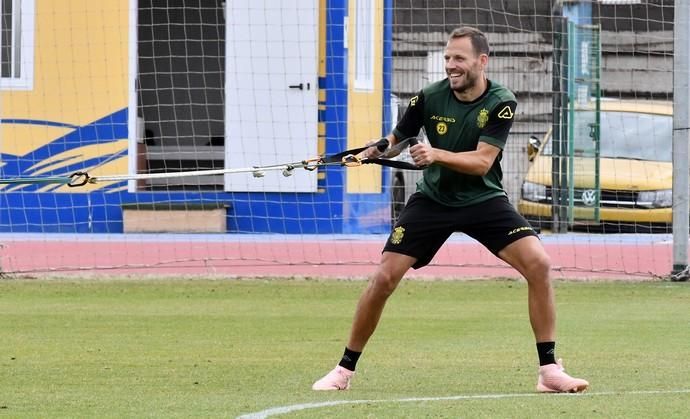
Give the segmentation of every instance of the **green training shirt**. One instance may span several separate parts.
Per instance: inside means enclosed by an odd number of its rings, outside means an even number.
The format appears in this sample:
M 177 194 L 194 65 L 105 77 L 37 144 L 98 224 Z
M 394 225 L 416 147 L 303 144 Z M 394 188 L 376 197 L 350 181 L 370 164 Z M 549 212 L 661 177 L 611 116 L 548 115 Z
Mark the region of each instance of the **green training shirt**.
M 393 132 L 399 140 L 417 136 L 423 126 L 431 147 L 455 152 L 474 151 L 480 141 L 493 145 L 503 150 L 512 124 L 517 103 L 514 95 L 511 91 L 497 83 L 489 81 L 487 89 L 479 98 L 471 102 L 462 102 L 454 95 L 447 79 L 430 84 L 410 100 L 407 110 Z M 434 163 L 424 170 L 423 177 L 417 182 L 417 190 L 439 203 L 450 206 L 464 206 L 471 205 L 506 194 L 502 186 L 501 151 L 485 176 L 464 174 Z

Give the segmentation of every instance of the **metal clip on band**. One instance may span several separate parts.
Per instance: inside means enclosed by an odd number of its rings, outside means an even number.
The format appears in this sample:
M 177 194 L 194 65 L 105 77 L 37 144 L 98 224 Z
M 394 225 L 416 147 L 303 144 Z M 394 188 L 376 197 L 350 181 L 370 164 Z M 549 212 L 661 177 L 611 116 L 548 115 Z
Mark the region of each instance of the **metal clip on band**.
M 74 173 L 69 176 L 70 181 L 66 184 L 70 187 L 76 187 L 83 186 L 91 182 L 91 176 L 86 172 L 79 171 Z

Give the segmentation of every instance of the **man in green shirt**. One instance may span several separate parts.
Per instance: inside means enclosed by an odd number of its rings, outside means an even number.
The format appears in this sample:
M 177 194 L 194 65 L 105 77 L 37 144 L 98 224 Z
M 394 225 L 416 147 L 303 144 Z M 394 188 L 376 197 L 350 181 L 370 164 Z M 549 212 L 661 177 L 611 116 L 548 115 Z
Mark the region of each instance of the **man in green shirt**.
M 401 214 L 383 250 L 380 265 L 359 300 L 344 355 L 336 367 L 312 386 L 314 390 L 348 390 L 359 357 L 377 325 L 387 300 L 410 267 L 416 269 L 427 265 L 453 232 L 460 231 L 476 239 L 494 254 L 520 272 L 527 279 L 529 318 L 536 341 L 539 364 L 537 392 L 580 392 L 586 390 L 588 382 L 565 373 L 560 361 L 555 358 L 555 302 L 550 277 L 550 259 L 533 229 L 509 202 L 501 182 L 502 174 L 500 163 L 517 104 L 515 97 L 508 89 L 486 78 L 485 69 L 488 63 L 489 47 L 485 35 L 476 29 L 462 26 L 451 33 L 445 51 L 446 79 L 429 85 L 412 98 L 402 119 L 387 138 L 392 145 L 401 139 L 416 136 L 423 127 L 429 141 L 412 146 L 409 151 L 416 165 L 425 167 L 423 176 Z M 381 152 L 371 146 L 364 154 L 369 158 L 377 157 Z

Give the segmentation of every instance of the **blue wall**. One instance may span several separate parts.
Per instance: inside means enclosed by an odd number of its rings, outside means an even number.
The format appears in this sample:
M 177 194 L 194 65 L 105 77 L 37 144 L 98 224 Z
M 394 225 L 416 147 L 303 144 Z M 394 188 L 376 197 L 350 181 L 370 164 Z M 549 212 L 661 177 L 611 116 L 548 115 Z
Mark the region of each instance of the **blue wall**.
M 23 185 L 20 189 L 8 188 L 10 192 L 0 192 L 0 232 L 117 233 L 123 232 L 122 204 L 165 202 L 193 203 L 219 203 L 228 205 L 228 233 L 245 233 L 331 234 L 336 233 L 381 233 L 389 231 L 389 195 L 390 169 L 384 169 L 382 192 L 377 194 L 346 194 L 345 170 L 358 170 L 354 168 L 327 167 L 321 170 L 325 175 L 319 176 L 317 193 L 160 192 L 126 192 L 126 181 L 87 193 L 80 193 L 78 188 L 74 188 L 74 193 L 54 192 L 41 188 L 46 185 Z M 319 112 L 319 121 L 325 123 L 326 132 L 325 149 L 327 155 L 344 151 L 347 143 L 347 52 L 344 47 L 344 23 L 348 8 L 348 0 L 332 0 L 327 3 L 326 76 L 319 79 L 319 87 L 326 91 L 325 109 Z M 127 109 L 122 109 L 85 127 L 76 127 L 68 134 L 24 156 L 0 155 L 5 164 L 0 170 L 2 178 L 30 176 L 37 170 L 36 163 L 71 147 L 81 147 L 87 144 L 103 144 L 127 137 Z M 384 135 L 390 130 L 391 46 L 392 0 L 385 0 L 384 51 Z M 39 176 L 62 176 L 120 156 L 104 155 L 44 173 Z M 26 123 L 26 121 L 6 120 L 2 123 Z M 41 121 L 28 121 L 37 125 Z

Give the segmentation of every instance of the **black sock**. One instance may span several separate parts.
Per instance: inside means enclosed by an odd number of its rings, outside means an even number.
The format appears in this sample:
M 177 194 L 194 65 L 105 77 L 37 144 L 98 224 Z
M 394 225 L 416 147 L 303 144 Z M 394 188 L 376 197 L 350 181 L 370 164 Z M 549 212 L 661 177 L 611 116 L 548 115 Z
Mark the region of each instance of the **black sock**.
M 537 342 L 536 344 L 538 353 L 539 361 L 540 366 L 551 364 L 556 364 L 555 355 L 555 342 Z
M 356 365 L 359 358 L 362 352 L 353 351 L 346 347 L 342 358 L 338 365 L 351 371 L 355 371 Z

